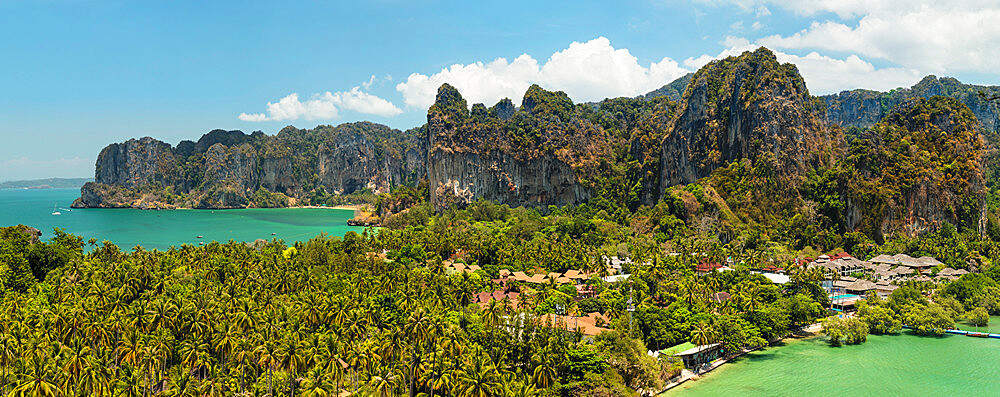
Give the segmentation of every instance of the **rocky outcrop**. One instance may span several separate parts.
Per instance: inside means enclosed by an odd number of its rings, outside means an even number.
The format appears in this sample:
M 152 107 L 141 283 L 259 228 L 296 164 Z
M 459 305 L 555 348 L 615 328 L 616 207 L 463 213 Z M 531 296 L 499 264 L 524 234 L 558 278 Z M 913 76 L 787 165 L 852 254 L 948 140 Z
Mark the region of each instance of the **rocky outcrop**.
M 989 95 L 1000 95 L 1000 86 L 983 86 L 964 84 L 953 78 L 929 75 L 910 88 L 901 88 L 886 92 L 858 89 L 819 97 L 827 104 L 826 117 L 828 122 L 846 127 L 868 128 L 876 124 L 902 104 L 921 98 L 927 99 L 936 96 L 953 97 L 969 107 L 982 126 L 988 130 L 1000 129 L 1000 104 L 989 101 L 979 95 L 979 91 Z
M 305 204 L 315 197 L 323 197 L 329 192 L 348 194 L 368 189 L 374 193 L 383 193 L 400 184 L 414 184 L 425 175 L 425 142 L 420 139 L 418 130 L 400 131 L 373 123 L 363 122 L 305 130 L 287 127 L 273 137 L 257 132 L 250 135 L 237 131 L 213 130 L 197 141 L 182 141 L 176 148 L 151 138 L 135 139 L 107 146 L 97 158 L 95 182 L 86 184 L 81 190 L 81 196 L 73 205 L 77 207 L 188 208 L 241 208 L 249 206 L 273 206 L 277 203 L 288 203 L 288 197 Z
M 170 145 L 164 142 L 148 137 L 138 139 L 131 139 L 122 143 L 111 144 L 101 151 L 96 164 L 95 177 L 95 183 L 122 185 L 127 188 L 136 188 L 149 183 L 171 184 L 179 179 L 178 162 Z
M 828 154 L 839 144 L 827 135 L 827 131 L 821 120 L 821 109 L 816 109 L 803 80 L 794 65 L 778 63 L 773 53 L 763 47 L 756 51 L 712 62 L 696 72 L 686 90 L 671 128 L 662 145 L 662 188 L 689 183 L 706 176 L 719 167 L 742 158 L 754 159 L 765 153 L 772 153 L 778 160 L 780 169 L 787 175 L 801 175 L 813 167 L 826 163 Z
M 582 121 L 574 123 L 570 114 L 573 104 L 564 93 L 544 91 L 536 85 L 529 89 L 519 110 L 514 111 L 509 100 L 502 101 L 489 110 L 479 103 L 470 110 L 459 92 L 446 83 L 439 88 L 435 104 L 428 111 L 429 148 L 427 158 L 427 170 L 432 204 L 439 209 L 454 205 L 461 207 L 481 198 L 515 206 L 560 206 L 578 204 L 590 198 L 592 190 L 581 183 L 578 168 L 585 162 L 582 146 L 577 150 L 572 143 L 583 146 L 589 140 L 580 132 L 588 130 Z M 602 148 L 589 155 L 599 155 L 607 152 Z
M 945 223 L 982 232 L 986 221 L 986 193 L 984 171 L 985 150 L 979 123 L 971 111 L 956 99 L 938 96 L 927 100 L 919 99 L 903 105 L 858 138 L 852 149 L 852 155 L 848 160 L 857 173 L 849 182 L 845 196 L 847 229 L 860 230 L 878 238 L 900 232 L 913 236 L 937 229 Z
M 689 73 L 677 79 L 660 88 L 641 96 L 643 99 L 651 99 L 659 97 L 666 97 L 673 101 L 680 101 L 682 98 L 687 86 L 688 86 L 694 77 L 694 73 Z
M 579 183 L 575 172 L 571 166 L 549 154 L 536 159 L 524 160 L 496 151 L 488 151 L 483 153 L 469 152 L 455 152 L 440 148 L 432 150 L 429 160 L 428 176 L 432 187 L 431 195 L 433 204 L 440 209 L 453 205 L 464 206 L 478 199 L 486 199 L 513 206 L 540 206 L 577 204 L 589 199 L 591 193 Z
M 389 176 L 382 171 L 379 163 L 376 158 L 374 145 L 362 136 L 345 134 L 339 136 L 330 144 L 321 144 L 318 153 L 319 174 L 320 180 L 336 194 L 349 194 L 366 188 L 376 192 L 386 192 L 389 188 Z

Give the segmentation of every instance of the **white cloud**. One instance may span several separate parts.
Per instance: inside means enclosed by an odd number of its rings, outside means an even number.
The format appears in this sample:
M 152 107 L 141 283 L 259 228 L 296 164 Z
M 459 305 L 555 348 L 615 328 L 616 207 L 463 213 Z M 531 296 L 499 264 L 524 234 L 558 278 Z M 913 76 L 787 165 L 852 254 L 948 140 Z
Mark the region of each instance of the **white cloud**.
M 510 98 L 517 104 L 530 84 L 536 83 L 548 89 L 565 91 L 574 101 L 591 101 L 620 96 L 634 96 L 656 89 L 688 72 L 670 58 L 664 58 L 658 62 L 645 66 L 640 65 L 637 58 L 626 49 L 614 49 L 607 38 L 600 37 L 586 42 L 574 42 L 567 48 L 552 54 L 543 65 L 526 53 L 509 62 L 506 58 L 498 58 L 488 63 L 456 64 L 429 76 L 415 72 L 395 87 L 403 95 L 406 105 L 417 108 L 426 108 L 433 103 L 437 88 L 445 82 L 456 87 L 470 103 L 492 104 L 505 97 Z
M 882 91 L 914 84 L 920 79 L 921 73 L 915 69 L 897 68 L 879 68 L 855 55 L 850 55 L 843 59 L 834 58 L 814 52 L 801 56 L 772 50 L 779 62 L 795 64 L 806 83 L 812 95 L 822 95 L 850 89 L 863 88 Z M 692 69 L 700 68 L 712 60 L 741 54 L 745 51 L 755 51 L 759 46 L 744 38 L 728 37 L 722 43 L 729 47 L 715 56 L 704 55 L 684 60 L 684 65 Z
M 341 108 L 361 113 L 389 117 L 402 113 L 402 110 L 383 98 L 361 91 L 360 87 L 354 87 L 353 90 L 334 93 L 327 92 L 321 97 L 326 101 Z
M 370 79 L 366 82 L 362 83 L 361 85 L 365 90 L 369 90 L 371 87 L 377 80 L 375 75 L 371 75 Z
M 253 122 L 258 122 L 267 121 L 268 119 L 267 115 L 260 113 L 254 113 L 250 114 L 246 113 L 241 113 L 237 116 L 239 120 Z
M 760 44 L 787 49 L 819 49 L 857 53 L 868 57 L 886 60 L 907 67 L 913 67 L 936 73 L 963 71 L 994 73 L 1000 66 L 1000 22 L 1000 2 L 992 9 L 956 9 L 949 7 L 928 7 L 912 10 L 879 12 L 866 15 L 853 25 L 833 21 L 815 22 L 808 28 L 788 36 L 771 36 L 760 40 Z
M 850 55 L 843 59 L 838 59 L 812 52 L 804 56 L 776 52 L 776 56 L 780 62 L 791 62 L 797 66 L 807 85 L 813 95 L 820 95 L 832 93 L 847 89 L 861 88 L 884 91 L 899 87 L 907 87 L 916 83 L 923 75 L 916 70 L 901 68 L 884 68 L 878 69 L 872 64 L 854 55 Z
M 347 91 L 333 93 L 327 92 L 315 95 L 310 100 L 300 101 L 297 93 L 290 94 L 276 102 L 268 102 L 266 113 L 242 113 L 237 117 L 241 120 L 253 122 L 294 120 L 301 119 L 311 120 L 322 119 L 334 119 L 338 117 L 340 108 L 361 113 L 389 117 L 403 113 L 400 109 L 387 100 L 363 91 L 360 86 Z M 371 80 L 363 85 L 370 85 L 376 81 L 373 75 Z
M 730 5 L 749 13 L 756 9 L 770 5 L 787 9 L 801 16 L 818 17 L 806 28 L 791 35 L 776 35 L 760 39 L 757 43 L 773 48 L 803 50 L 823 50 L 847 53 L 890 62 L 907 69 L 918 69 L 928 73 L 944 73 L 967 72 L 996 73 L 1000 66 L 1000 2 L 993 0 L 909 0 L 905 1 L 891 0 L 698 0 L 703 3 L 714 6 Z

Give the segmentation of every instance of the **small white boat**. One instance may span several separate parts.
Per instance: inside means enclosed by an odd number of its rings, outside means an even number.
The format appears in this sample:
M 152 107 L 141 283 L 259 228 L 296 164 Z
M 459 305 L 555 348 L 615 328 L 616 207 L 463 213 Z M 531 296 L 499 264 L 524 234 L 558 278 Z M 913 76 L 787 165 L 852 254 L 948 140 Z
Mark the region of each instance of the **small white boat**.
M 61 211 L 60 213 L 57 209 L 57 206 L 54 204 L 52 215 L 61 215 Z

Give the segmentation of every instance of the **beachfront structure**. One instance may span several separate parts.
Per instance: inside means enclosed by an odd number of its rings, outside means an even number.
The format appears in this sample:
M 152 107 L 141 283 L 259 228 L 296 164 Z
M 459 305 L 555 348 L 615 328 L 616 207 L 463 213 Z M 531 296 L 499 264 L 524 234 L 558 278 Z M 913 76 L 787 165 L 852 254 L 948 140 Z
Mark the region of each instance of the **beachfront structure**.
M 685 367 L 693 369 L 697 366 L 714 360 L 720 357 L 722 352 L 722 345 L 719 343 L 715 343 L 711 344 L 692 347 L 679 353 L 675 353 L 674 356 L 682 359 Z

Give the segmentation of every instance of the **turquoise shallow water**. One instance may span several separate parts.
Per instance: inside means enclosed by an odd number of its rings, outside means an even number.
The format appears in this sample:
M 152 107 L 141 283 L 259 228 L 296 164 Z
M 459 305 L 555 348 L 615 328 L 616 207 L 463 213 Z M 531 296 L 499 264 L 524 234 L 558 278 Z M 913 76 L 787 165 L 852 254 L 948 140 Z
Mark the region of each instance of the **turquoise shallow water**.
M 126 250 L 138 245 L 148 248 L 165 249 L 172 245 L 193 244 L 215 240 L 220 242 L 278 238 L 288 243 L 307 240 L 323 232 L 333 235 L 342 235 L 351 229 L 359 233 L 365 228 L 348 226 L 345 222 L 353 216 L 352 210 L 309 209 L 174 210 L 160 211 L 125 209 L 68 209 L 72 202 L 79 194 L 79 189 L 48 189 L 44 190 L 0 190 L 0 226 L 23 224 L 40 229 L 44 239 L 51 238 L 53 227 L 61 227 L 74 234 L 80 235 L 87 239 L 109 240 Z M 63 215 L 52 216 L 53 206 L 57 207 Z M 196 239 L 199 234 L 204 239 Z
M 697 381 L 690 381 L 663 395 L 671 396 L 911 396 L 1000 396 L 1000 339 L 988 339 L 951 335 L 940 338 L 919 337 L 905 333 L 900 335 L 886 336 L 870 335 L 866 344 L 834 348 L 827 345 L 825 336 L 792 341 L 761 351 L 751 353 L 723 366 Z M 991 327 L 998 327 L 1000 317 L 991 317 Z

